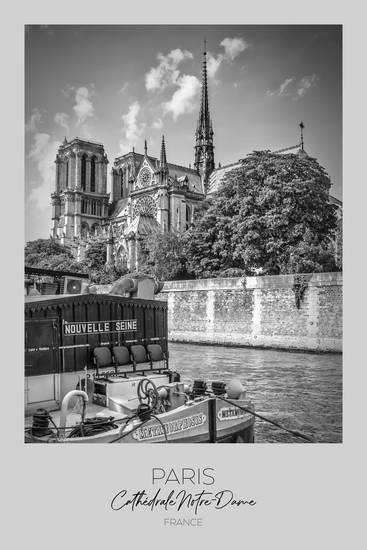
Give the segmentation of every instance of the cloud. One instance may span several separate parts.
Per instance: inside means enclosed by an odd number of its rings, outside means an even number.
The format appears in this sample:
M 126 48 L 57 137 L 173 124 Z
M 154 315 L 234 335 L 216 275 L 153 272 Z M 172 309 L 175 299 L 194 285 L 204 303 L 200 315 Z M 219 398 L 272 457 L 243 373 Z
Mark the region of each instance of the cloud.
M 239 37 L 232 38 L 224 38 L 220 44 L 224 49 L 224 53 L 219 53 L 216 57 L 208 51 L 207 58 L 207 70 L 209 78 L 215 79 L 216 74 L 220 67 L 222 63 L 229 63 L 233 62 L 238 55 L 247 49 L 249 45 L 243 38 Z
M 56 113 L 54 118 L 54 122 L 64 128 L 69 131 L 69 126 L 68 122 L 69 118 L 69 115 L 63 112 L 59 113 Z
M 150 91 L 161 90 L 171 85 L 176 83 L 179 77 L 180 73 L 178 66 L 184 60 L 193 58 L 192 53 L 186 50 L 182 50 L 177 48 L 168 53 L 166 56 L 160 53 L 156 56 L 160 63 L 156 67 L 152 67 L 145 76 L 145 83 L 146 89 Z
M 299 82 L 297 86 L 297 94 L 299 97 L 303 97 L 307 92 L 310 89 L 315 86 L 316 86 L 318 78 L 316 74 L 313 74 L 309 76 L 304 76 Z
M 282 82 L 278 89 L 274 90 L 267 90 L 266 95 L 271 96 L 287 96 L 291 94 L 291 92 L 289 88 L 290 86 L 294 81 L 294 77 L 289 77 L 291 78 L 286 78 L 283 83 Z
M 40 180 L 32 190 L 27 200 L 34 202 L 36 207 L 43 209 L 47 208 L 50 203 L 50 195 L 54 187 L 55 175 L 55 159 L 57 150 L 60 145 L 59 141 L 53 141 L 49 133 L 36 133 L 33 137 L 33 145 L 28 155 L 29 158 L 35 162 L 40 176 Z
M 244 41 L 241 37 L 236 37 L 234 38 L 226 38 L 219 44 L 224 47 L 225 51 L 225 55 L 226 59 L 233 61 L 240 53 L 249 47 L 249 44 Z
M 214 79 L 215 79 L 216 74 L 221 64 L 224 60 L 225 59 L 223 54 L 219 54 L 216 58 L 209 52 L 207 54 L 207 73 L 209 78 Z
M 201 86 L 200 82 L 196 76 L 188 75 L 182 75 L 177 82 L 178 88 L 174 93 L 170 101 L 163 103 L 163 108 L 166 113 L 172 113 L 174 121 L 183 114 L 192 112 L 194 110 L 196 102 L 195 101 Z
M 88 125 L 86 124 L 82 124 L 80 127 L 79 137 L 83 139 L 93 139 L 94 136 L 90 130 Z
M 42 122 L 43 116 L 42 112 L 39 108 L 34 108 L 28 122 L 26 123 L 25 127 L 25 131 L 30 133 L 34 133 L 38 131 L 38 125 Z
M 141 137 L 146 127 L 146 123 L 139 123 L 138 118 L 141 108 L 141 107 L 138 101 L 134 101 L 129 107 L 128 112 L 121 117 L 123 122 L 122 132 L 123 134 L 123 138 L 120 142 L 120 153 L 128 152 L 125 150 L 129 149 L 137 143 Z
M 286 97 L 290 97 L 295 100 L 302 98 L 311 88 L 316 86 L 318 79 L 316 73 L 311 75 L 302 77 L 299 81 L 296 81 L 294 77 L 290 77 L 285 79 L 283 83 L 277 89 L 273 90 L 267 90 L 265 95 L 271 96 Z
M 154 119 L 152 123 L 152 128 L 159 130 L 162 129 L 163 125 L 163 122 L 161 118 L 156 118 L 158 119 Z
M 71 97 L 72 92 L 75 90 L 75 87 L 70 85 L 71 84 L 67 84 L 65 88 L 61 90 L 61 93 L 67 98 Z
M 201 85 L 199 79 L 193 75 L 182 74 L 178 67 L 182 61 L 193 58 L 192 53 L 186 50 L 176 49 L 170 52 L 166 55 L 159 53 L 157 57 L 160 63 L 155 67 L 152 67 L 145 76 L 145 85 L 147 90 L 162 90 L 168 87 L 172 86 L 176 87 L 169 101 L 163 102 L 161 105 L 164 114 L 172 113 L 174 121 L 180 116 L 193 111 L 196 105 L 196 100 Z M 242 38 L 225 38 L 221 43 L 225 52 L 215 56 L 209 52 L 207 54 L 207 70 L 209 78 L 214 81 L 217 72 L 220 66 L 224 62 L 231 63 L 238 55 L 249 46 Z
M 80 87 L 76 90 L 75 99 L 76 103 L 73 108 L 74 111 L 77 117 L 77 125 L 83 124 L 87 118 L 94 116 L 94 108 L 91 99 L 94 94 L 94 85 L 92 84 L 89 89 L 85 86 Z
M 125 82 L 121 88 L 120 87 L 119 93 L 122 94 L 125 92 L 129 85 L 129 82 Z

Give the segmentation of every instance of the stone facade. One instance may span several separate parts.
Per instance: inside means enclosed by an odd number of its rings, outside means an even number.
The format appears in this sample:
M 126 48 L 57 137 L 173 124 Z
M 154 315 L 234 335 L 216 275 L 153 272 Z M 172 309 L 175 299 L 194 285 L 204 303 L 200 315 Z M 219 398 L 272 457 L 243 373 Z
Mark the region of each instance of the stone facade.
M 181 232 L 187 229 L 192 220 L 196 206 L 203 200 L 204 196 L 202 181 L 196 170 L 167 162 L 164 136 L 162 140 L 160 159 L 148 155 L 146 144 L 144 155 L 132 152 L 117 158 L 112 169 L 111 201 L 108 221 L 111 226 L 111 238 L 109 244 L 108 256 L 111 262 L 123 264 L 131 270 L 139 268 L 139 250 L 141 240 L 153 233 L 175 231 Z
M 296 304 L 294 286 L 296 280 L 294 275 L 290 275 L 166 282 L 157 299 L 168 301 L 168 327 L 170 340 L 175 341 L 300 350 L 342 352 L 342 273 L 321 273 L 303 275 L 306 287 L 298 309 Z
M 52 201 L 52 237 L 60 240 L 62 244 L 77 242 L 81 239 L 86 239 L 92 234 L 96 233 L 108 215 L 107 171 L 108 160 L 102 144 L 76 138 L 69 142 L 65 139 L 63 143 L 59 148 L 55 161 L 56 165 L 55 192 L 51 195 Z

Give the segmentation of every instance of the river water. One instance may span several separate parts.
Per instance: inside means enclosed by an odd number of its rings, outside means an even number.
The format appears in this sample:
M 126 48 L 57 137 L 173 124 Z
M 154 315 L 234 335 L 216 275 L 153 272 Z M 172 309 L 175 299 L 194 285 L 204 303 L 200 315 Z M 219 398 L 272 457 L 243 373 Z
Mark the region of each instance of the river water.
M 299 431 L 311 437 L 318 443 L 342 443 L 342 356 L 338 354 L 316 354 L 256 349 L 169 343 L 170 368 L 179 372 L 183 382 L 191 382 L 195 379 L 230 381 L 233 377 L 241 380 L 247 390 L 247 395 L 254 403 L 256 412 L 271 419 L 288 428 Z M 255 419 L 255 443 L 301 443 L 306 442 L 261 420 Z

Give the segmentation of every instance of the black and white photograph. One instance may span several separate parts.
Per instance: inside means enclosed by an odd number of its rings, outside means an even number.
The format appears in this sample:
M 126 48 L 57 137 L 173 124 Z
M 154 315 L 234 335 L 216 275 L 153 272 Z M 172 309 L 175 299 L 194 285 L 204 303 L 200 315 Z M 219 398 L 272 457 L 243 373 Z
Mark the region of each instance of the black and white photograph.
M 25 324 L 24 443 L 149 443 L 342 444 L 342 254 L 342 25 L 62 25 L 30 24 L 25 26 L 25 203 L 24 278 Z
M 235 0 L 225 3 L 162 0 L 131 3 L 115 0 L 53 3 L 46 0 L 5 4 L 1 40 L 3 76 L 1 89 L 3 161 L 2 292 L 3 547 L 45 550 L 120 548 L 250 548 L 254 550 L 334 549 L 363 546 L 364 399 L 365 283 L 364 225 L 366 197 L 364 179 L 365 14 L 358 2 L 341 3 L 313 0 L 301 5 L 287 0 L 246 3 Z

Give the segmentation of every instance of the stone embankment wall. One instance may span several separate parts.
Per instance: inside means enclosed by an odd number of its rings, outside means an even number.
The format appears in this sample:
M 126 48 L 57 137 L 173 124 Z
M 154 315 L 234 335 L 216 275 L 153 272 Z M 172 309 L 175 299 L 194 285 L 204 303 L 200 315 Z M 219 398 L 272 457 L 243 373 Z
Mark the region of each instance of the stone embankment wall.
M 168 321 L 169 339 L 173 341 L 303 350 L 342 352 L 342 273 L 320 273 L 303 276 L 306 286 L 299 308 L 297 308 L 293 286 L 297 280 L 294 275 L 268 276 L 166 282 L 161 293 L 157 295 L 156 299 L 168 301 Z

